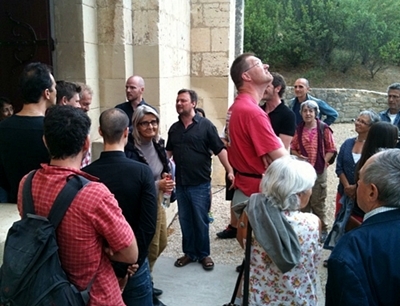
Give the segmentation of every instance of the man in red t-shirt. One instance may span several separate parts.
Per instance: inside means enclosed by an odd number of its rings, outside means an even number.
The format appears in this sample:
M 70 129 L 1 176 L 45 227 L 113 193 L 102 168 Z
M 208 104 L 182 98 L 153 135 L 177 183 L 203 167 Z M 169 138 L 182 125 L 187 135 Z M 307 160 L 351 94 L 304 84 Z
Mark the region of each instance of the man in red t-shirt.
M 258 105 L 268 84 L 272 82 L 273 77 L 268 70 L 269 66 L 250 53 L 244 53 L 236 58 L 233 63 L 230 70 L 231 77 L 236 87 L 238 94 L 232 106 L 228 110 L 226 122 L 226 134 L 228 155 L 229 161 L 235 171 L 235 179 L 234 183 L 236 190 L 232 201 L 232 205 L 242 202 L 252 194 L 259 192 L 259 185 L 262 177 L 269 163 L 276 159 L 288 154 L 281 141 L 275 134 L 272 128 L 268 116 Z M 224 230 L 216 235 L 221 238 L 232 238 L 236 236 L 236 225 L 237 221 L 231 213 L 231 224 Z
M 81 161 L 90 144 L 89 134 L 90 124 L 90 119 L 82 110 L 71 106 L 62 106 L 58 105 L 49 109 L 44 120 L 44 140 L 51 159 L 49 164 L 42 164 L 40 169 L 35 173 L 32 182 L 32 194 L 36 215 L 47 216 L 58 194 L 64 186 L 71 175 L 81 175 L 92 181 L 82 188 L 74 199 L 57 229 L 57 239 L 61 264 L 69 279 L 80 290 L 86 289 L 89 283 L 94 279 L 90 293 L 89 306 L 111 305 L 115 306 L 124 305 L 118 281 L 111 264 L 110 259 L 127 263 L 136 263 L 138 256 L 138 251 L 135 237 L 131 228 L 124 218 L 116 200 L 109 190 L 103 184 L 96 182 L 96 178 L 80 171 Z M 18 196 L 18 209 L 22 216 L 22 187 L 26 179 L 26 175 L 21 181 Z M 107 247 L 107 253 L 103 250 Z

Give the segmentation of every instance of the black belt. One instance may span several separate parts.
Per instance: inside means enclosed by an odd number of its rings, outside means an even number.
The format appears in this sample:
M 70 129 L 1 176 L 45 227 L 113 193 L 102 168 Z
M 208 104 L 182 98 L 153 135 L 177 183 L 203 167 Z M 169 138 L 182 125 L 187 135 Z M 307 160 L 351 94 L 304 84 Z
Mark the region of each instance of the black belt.
M 248 173 L 240 172 L 236 170 L 234 171 L 237 173 L 238 173 L 243 176 L 255 178 L 261 179 L 263 176 L 262 174 L 258 174 Z

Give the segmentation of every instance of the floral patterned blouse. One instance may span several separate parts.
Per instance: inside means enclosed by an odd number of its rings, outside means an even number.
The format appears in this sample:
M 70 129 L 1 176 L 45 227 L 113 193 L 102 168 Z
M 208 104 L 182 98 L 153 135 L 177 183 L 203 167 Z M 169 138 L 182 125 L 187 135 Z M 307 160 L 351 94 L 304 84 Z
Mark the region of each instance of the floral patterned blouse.
M 304 213 L 297 211 L 284 211 L 283 213 L 298 235 L 302 255 L 299 263 L 291 270 L 284 274 L 279 270 L 253 236 L 252 243 L 250 270 L 249 305 L 318 305 L 317 298 L 317 274 L 319 261 L 321 260 L 321 246 L 319 243 L 319 221 L 317 216 L 309 213 Z

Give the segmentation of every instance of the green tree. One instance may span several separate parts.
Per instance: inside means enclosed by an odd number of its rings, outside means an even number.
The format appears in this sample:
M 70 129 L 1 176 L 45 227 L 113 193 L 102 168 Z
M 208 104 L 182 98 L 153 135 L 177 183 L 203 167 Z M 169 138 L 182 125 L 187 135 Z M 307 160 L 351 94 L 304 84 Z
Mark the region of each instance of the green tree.
M 400 20 L 397 15 L 400 10 L 400 0 L 386 0 L 379 2 L 374 0 L 245 0 L 245 19 L 244 50 L 256 53 L 261 59 L 278 66 L 288 66 L 315 65 L 328 68 L 336 68 L 345 73 L 352 65 L 361 64 L 370 72 L 371 78 L 389 63 L 400 63 L 400 36 L 399 32 Z

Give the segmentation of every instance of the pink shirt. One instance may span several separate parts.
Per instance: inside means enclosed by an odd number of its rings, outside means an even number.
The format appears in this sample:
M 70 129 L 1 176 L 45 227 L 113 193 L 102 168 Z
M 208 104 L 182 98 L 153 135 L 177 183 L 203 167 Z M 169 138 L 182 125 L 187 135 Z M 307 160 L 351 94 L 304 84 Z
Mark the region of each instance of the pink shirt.
M 307 154 L 308 160 L 307 160 L 310 164 L 314 166 L 316 162 L 317 157 L 318 141 L 318 132 L 317 127 L 309 129 L 304 127 L 302 134 L 302 143 Z M 327 152 L 335 152 L 336 150 L 333 135 L 329 128 L 324 128 L 324 139 L 325 145 L 323 146 L 325 150 L 323 153 L 324 157 Z M 291 149 L 296 151 L 301 154 L 300 146 L 298 136 L 297 130 L 292 140 L 291 145 Z
M 283 147 L 282 143 L 273 130 L 268 115 L 260 108 L 255 100 L 249 94 L 239 94 L 236 98 L 234 104 L 228 109 L 226 124 L 228 146 L 227 146 L 229 162 L 235 170 L 244 173 L 256 174 L 260 175 L 264 173 L 266 169 L 261 156 Z M 259 192 L 259 185 L 262 178 L 255 178 L 242 175 L 236 172 L 235 179 L 235 187 L 240 189 L 247 197 L 254 193 Z

